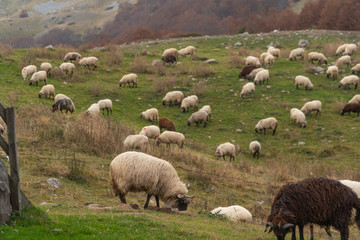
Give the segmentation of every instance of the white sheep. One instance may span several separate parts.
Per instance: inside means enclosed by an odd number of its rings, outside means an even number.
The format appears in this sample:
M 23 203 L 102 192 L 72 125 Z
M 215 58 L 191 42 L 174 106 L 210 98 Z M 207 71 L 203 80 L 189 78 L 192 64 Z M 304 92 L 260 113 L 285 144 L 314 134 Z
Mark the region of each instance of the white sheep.
M 72 62 L 73 60 L 78 61 L 83 57 L 78 53 L 76 52 L 70 52 L 66 54 L 64 58 L 64 62 L 70 61 Z
M 119 86 L 121 87 L 122 85 L 126 86 L 126 84 L 128 84 L 130 88 L 130 83 L 132 83 L 132 89 L 135 85 L 137 88 L 138 80 L 138 76 L 134 73 L 129 73 L 131 74 L 124 75 L 119 82 Z
M 277 60 L 280 56 L 280 49 L 272 47 L 269 47 L 267 51 L 269 53 L 273 56 L 277 58 Z
M 348 180 L 339 180 L 341 183 L 351 188 L 356 194 L 360 199 L 360 182 L 356 181 Z
M 92 66 L 94 71 L 98 66 L 98 58 L 94 57 L 86 57 L 82 58 L 79 62 L 79 65 L 86 67 L 87 67 L 89 70 L 91 65 Z
M 360 63 L 357 64 L 353 67 L 352 67 L 350 71 L 351 71 L 352 74 L 356 74 L 360 72 Z
M 350 44 L 343 44 L 339 46 L 336 51 L 335 56 L 343 55 L 341 54 L 345 51 L 346 47 Z
M 360 105 L 360 94 L 356 94 L 348 103 L 359 103 Z
M 343 55 L 351 55 L 355 53 L 357 49 L 357 48 L 356 44 L 348 44 L 346 47 L 344 53 L 343 51 Z
M 40 81 L 44 81 L 45 86 L 47 82 L 47 75 L 46 71 L 37 71 L 39 72 L 35 72 L 32 76 L 29 82 L 29 85 L 36 84 L 36 86 L 38 86 L 38 82 Z
M 211 112 L 211 107 L 208 105 L 203 106 L 200 110 L 199 108 L 199 111 L 205 111 L 208 115 L 209 120 L 210 122 Z
M 167 144 L 168 147 L 170 147 L 170 144 L 177 144 L 179 148 L 183 148 L 185 139 L 185 136 L 181 133 L 173 131 L 165 131 L 159 135 L 156 139 L 155 143 L 159 146 L 162 142 L 163 143 Z
M 327 78 L 330 78 L 330 76 L 334 77 L 332 78 L 335 79 L 339 76 L 338 75 L 339 70 L 337 66 L 329 66 L 326 72 L 327 76 Z
M 249 80 L 254 79 L 257 73 L 263 70 L 266 70 L 263 68 L 257 68 L 253 70 L 249 73 L 251 74 L 248 74 L 248 78 Z
M 254 93 L 255 91 L 255 87 L 254 83 L 246 83 L 242 88 L 240 95 L 241 98 L 243 98 L 247 95 L 251 93 Z
M 265 58 L 269 55 L 271 54 L 267 52 L 263 52 L 263 54 L 262 52 L 259 58 L 260 63 L 264 65 Z
M 24 80 L 27 80 L 29 76 L 35 73 L 36 71 L 37 73 L 37 67 L 34 65 L 29 65 L 25 67 L 22 70 L 22 76 Z
M 166 161 L 143 153 L 135 152 L 126 152 L 117 156 L 110 164 L 110 182 L 115 196 L 119 196 L 121 202 L 126 204 L 125 195 L 129 192 L 141 192 L 145 191 L 147 194 L 147 199 L 144 208 L 147 208 L 151 196 L 155 195 L 157 207 L 159 207 L 159 198 L 167 205 L 173 208 L 178 208 L 178 210 L 186 210 L 191 197 L 187 196 L 188 191 L 184 183 L 180 181 L 180 179 L 174 168 Z
M 340 69 L 342 69 L 343 65 L 346 64 L 348 68 L 350 65 L 351 67 L 351 57 L 347 55 L 345 56 L 343 56 L 336 60 L 335 66 L 336 66 Z
M 192 95 L 190 96 L 189 96 L 183 99 L 181 103 L 181 108 L 183 112 L 188 111 L 189 111 L 189 108 L 192 107 L 194 108 L 194 111 L 198 109 L 197 104 L 198 106 L 198 97 L 196 95 Z
M 170 107 L 173 103 L 176 104 L 181 104 L 182 101 L 184 97 L 184 94 L 180 91 L 170 91 L 172 92 L 168 92 L 162 100 L 162 104 L 165 105 L 168 103 L 169 103 Z
M 274 62 L 274 56 L 270 54 L 269 55 L 265 57 L 264 61 L 264 65 L 268 68 L 271 66 L 273 66 Z
M 159 114 L 157 109 L 155 108 L 150 108 L 152 109 L 147 109 L 147 110 L 142 112 L 140 115 L 140 117 L 146 120 L 148 120 L 152 122 L 153 124 L 155 120 L 156 121 L 159 121 Z
M 263 83 L 264 84 L 266 79 L 267 83 L 268 83 L 269 79 L 269 71 L 267 70 L 261 70 L 263 71 L 259 71 L 256 75 L 254 80 L 255 86 L 258 82 L 259 84 Z
M 292 122 L 296 122 L 299 126 L 300 127 L 305 128 L 307 124 L 305 114 L 303 112 L 296 108 L 292 108 L 290 111 L 290 119 Z
M 196 125 L 198 128 L 200 123 L 204 122 L 204 128 L 205 128 L 209 120 L 209 116 L 208 116 L 207 112 L 203 111 L 198 111 L 194 113 L 187 119 L 187 123 L 189 127 L 192 123 L 196 123 Z
M 273 135 L 275 134 L 278 124 L 276 119 L 273 117 L 268 117 L 270 118 L 263 119 L 258 122 L 255 127 L 255 132 L 259 132 L 261 133 L 263 129 L 266 136 L 266 129 L 272 129 L 273 131 Z
M 134 150 L 138 149 L 141 151 L 145 151 L 149 146 L 149 140 L 147 136 L 143 135 L 130 135 L 128 136 L 127 136 L 123 143 L 126 149 L 130 150 Z
M 345 77 L 339 82 L 338 87 L 344 86 L 344 90 L 346 88 L 350 89 L 350 85 L 354 85 L 354 90 L 356 90 L 359 82 L 359 77 L 355 75 L 350 75 Z
M 196 48 L 192 46 L 186 46 L 188 47 L 179 50 L 178 53 L 180 56 L 193 55 Z
M 225 142 L 227 143 L 220 144 L 217 148 L 215 152 L 215 157 L 216 155 L 217 160 L 219 160 L 221 156 L 225 161 L 225 156 L 229 156 L 230 158 L 230 162 L 231 160 L 235 161 L 236 150 L 235 145 L 230 143 L 231 142 Z
M 246 209 L 245 208 L 238 205 L 232 205 L 234 206 L 224 207 L 220 207 L 216 208 L 211 211 L 211 214 L 216 214 L 223 215 L 230 220 L 233 221 L 251 222 L 252 220 L 252 214 Z
M 246 63 L 246 65 L 254 65 L 258 67 L 262 66 L 261 65 L 260 61 L 258 60 L 260 59 L 253 56 L 248 56 L 245 61 Z
M 312 63 L 313 65 L 314 63 L 314 61 L 318 61 L 318 65 L 322 64 L 323 63 L 327 64 L 327 59 L 322 53 L 316 52 L 311 52 L 309 53 L 308 54 L 308 61 Z
M 321 101 L 317 100 L 313 100 L 315 101 L 306 102 L 301 109 L 301 111 L 305 114 L 306 114 L 310 113 L 310 116 L 313 111 L 317 111 L 316 116 L 319 114 L 321 114 L 322 109 L 322 105 Z
M 155 139 L 160 135 L 160 131 L 159 127 L 154 125 L 149 125 L 151 126 L 147 126 L 143 127 L 139 134 L 140 135 L 144 135 L 151 139 Z
M 60 70 L 66 73 L 67 75 L 69 72 L 70 76 L 72 76 L 75 68 L 75 65 L 73 63 L 69 63 L 65 62 L 66 63 L 63 63 L 59 66 Z
M 39 91 L 38 96 L 40 99 L 43 96 L 45 96 L 46 100 L 47 99 L 49 95 L 49 98 L 53 97 L 51 98 L 55 99 L 55 89 L 54 85 L 50 84 L 46 84 L 48 85 L 43 86 L 41 90 Z
M 162 55 L 162 58 L 164 58 L 171 55 L 176 57 L 177 60 L 179 53 L 176 48 L 171 48 L 164 50 L 164 51 Z
M 42 64 L 41 62 L 40 69 L 40 70 L 45 71 L 46 71 L 48 75 L 49 75 L 52 68 L 52 65 L 48 62 L 43 62 Z
M 290 53 L 289 58 L 290 61 L 295 60 L 300 56 L 303 61 L 305 52 L 304 48 L 295 48 L 297 49 L 293 49 Z
M 99 106 L 101 111 L 103 111 L 103 115 L 106 109 L 107 112 L 107 116 L 109 113 L 109 111 L 112 115 L 112 101 L 109 99 L 102 99 L 104 100 L 99 100 L 98 103 Z
M 100 114 L 100 109 L 99 104 L 95 103 L 93 104 L 87 109 L 85 113 L 90 116 L 93 117 L 99 116 Z
M 249 145 L 249 149 L 251 152 L 254 158 L 255 158 L 256 154 L 258 159 L 259 157 L 259 156 L 261 148 L 261 144 L 257 141 L 252 141 Z
M 313 85 L 308 77 L 302 76 L 303 75 L 299 75 L 295 77 L 295 82 L 296 88 L 297 90 L 299 85 L 303 85 L 305 86 L 305 90 L 311 90 L 313 89 Z

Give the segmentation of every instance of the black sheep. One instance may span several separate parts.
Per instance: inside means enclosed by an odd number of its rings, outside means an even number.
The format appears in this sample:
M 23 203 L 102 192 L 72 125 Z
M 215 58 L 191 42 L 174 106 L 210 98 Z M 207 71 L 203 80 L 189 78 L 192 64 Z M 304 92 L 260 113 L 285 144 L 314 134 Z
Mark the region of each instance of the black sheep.
M 259 67 L 255 66 L 256 65 L 246 65 L 239 74 L 239 78 L 244 77 L 246 77 L 249 73 L 250 75 L 251 71 Z
M 162 57 L 162 62 L 163 60 L 164 64 L 168 63 L 170 64 L 168 65 L 173 64 L 177 62 L 177 60 L 176 56 L 172 55 L 170 55 Z
M 300 234 L 300 240 L 304 240 L 303 229 L 306 224 L 312 223 L 327 227 L 332 226 L 340 232 L 341 240 L 348 240 L 349 236 L 349 229 L 348 227 L 352 213 L 352 209 L 356 208 L 356 223 L 360 228 L 360 200 L 354 192 L 348 187 L 342 184 L 338 181 L 325 178 L 310 178 L 299 182 L 287 184 L 280 189 L 273 201 L 270 214 L 268 217 L 265 232 L 270 226 L 269 234 L 272 230 L 279 240 L 284 240 L 287 233 L 292 231 L 292 240 L 296 240 L 295 231 L 296 224 L 298 225 Z
M 52 111 L 55 112 L 56 110 L 60 110 L 61 113 L 63 111 L 61 110 L 66 110 L 66 114 L 69 110 L 71 114 L 72 112 L 73 114 L 73 111 L 72 104 L 70 99 L 61 99 L 59 100 L 55 103 L 52 105 Z
M 341 115 L 343 115 L 348 112 L 349 114 L 350 116 L 352 111 L 353 112 L 357 113 L 357 116 L 359 116 L 360 110 L 360 104 L 356 103 L 349 103 L 345 105 L 341 112 Z

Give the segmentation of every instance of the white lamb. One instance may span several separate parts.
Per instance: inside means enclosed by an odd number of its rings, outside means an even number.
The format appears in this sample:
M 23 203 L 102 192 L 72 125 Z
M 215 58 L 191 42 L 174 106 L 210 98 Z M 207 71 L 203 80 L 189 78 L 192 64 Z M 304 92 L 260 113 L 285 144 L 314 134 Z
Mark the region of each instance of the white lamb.
M 29 76 L 35 73 L 36 71 L 37 73 L 37 67 L 34 65 L 29 65 L 25 67 L 22 70 L 22 76 L 24 80 L 27 80 Z
M 238 205 L 233 205 L 235 206 L 224 207 L 220 207 L 216 208 L 211 211 L 212 214 L 216 214 L 223 215 L 229 219 L 229 220 L 234 221 L 251 222 L 252 220 L 252 214 L 246 209 Z
M 263 70 L 266 70 L 263 68 L 257 68 L 253 70 L 249 73 L 251 74 L 248 74 L 248 79 L 250 80 L 254 79 L 257 73 Z
M 337 66 L 329 66 L 326 72 L 327 76 L 327 78 L 330 78 L 331 75 L 333 78 L 333 79 L 337 79 L 338 75 L 338 73 L 339 71 Z
M 193 107 L 195 112 L 198 108 L 197 106 L 198 104 L 198 97 L 196 95 L 193 95 L 189 96 L 183 99 L 181 103 L 181 108 L 183 112 L 188 111 L 189 111 L 189 108 Z
M 345 63 L 347 66 L 347 67 L 351 66 L 351 57 L 347 55 L 345 56 L 343 56 L 336 60 L 335 66 L 336 65 L 339 69 L 343 69 L 342 68 Z
M 249 145 L 249 149 L 251 152 L 254 158 L 255 158 L 256 154 L 258 159 L 259 157 L 259 156 L 261 148 L 261 144 L 257 141 L 252 141 Z
M 290 119 L 292 122 L 296 122 L 299 126 L 300 127 L 305 128 L 307 124 L 305 114 L 303 112 L 296 108 L 292 108 L 290 111 Z
M 147 126 L 143 127 L 139 134 L 140 135 L 144 135 L 151 139 L 155 139 L 160 135 L 160 131 L 159 127 L 154 125 L 149 125 L 151 126 Z
M 360 94 L 356 94 L 348 103 L 359 103 L 360 105 Z
M 267 56 L 271 54 L 267 52 L 263 52 L 263 54 L 262 52 L 259 59 L 260 63 L 264 65 L 264 61 Z
M 188 47 L 179 50 L 178 53 L 180 56 L 193 55 L 196 48 L 192 46 L 186 46 Z
M 354 90 L 356 90 L 359 82 L 359 77 L 355 75 L 350 75 L 345 77 L 339 82 L 338 87 L 344 86 L 344 89 L 348 88 L 349 89 L 350 89 L 350 85 L 354 85 Z
M 351 68 L 351 72 L 352 74 L 356 74 L 360 72 L 360 63 L 356 64 L 355 66 Z
M 350 44 L 342 44 L 344 45 L 340 45 L 337 49 L 335 55 L 336 56 L 343 55 L 341 54 L 345 51 L 346 47 Z
M 317 100 L 313 100 L 315 101 L 312 101 L 305 103 L 301 109 L 301 111 L 305 114 L 311 113 L 309 114 L 311 115 L 313 111 L 317 111 L 316 116 L 319 114 L 321 114 L 322 109 L 322 105 L 321 101 Z
M 351 44 L 347 45 L 344 52 L 343 51 L 343 55 L 350 55 L 350 56 L 356 52 L 357 48 L 356 44 Z
M 308 55 L 308 61 L 312 63 L 313 65 L 314 63 L 314 61 L 318 61 L 318 65 L 319 65 L 323 63 L 327 64 L 327 59 L 322 53 L 314 52 L 310 52 Z
M 242 88 L 242 92 L 241 90 L 240 96 L 241 98 L 245 98 L 245 96 L 255 92 L 255 87 L 254 83 L 249 83 L 245 84 Z
M 32 76 L 29 82 L 29 85 L 36 84 L 36 86 L 38 86 L 38 82 L 40 81 L 44 81 L 45 86 L 46 85 L 47 77 L 47 73 L 44 71 L 37 71 L 39 72 L 35 72 Z
M 86 57 L 82 58 L 79 62 L 79 65 L 86 67 L 87 67 L 89 70 L 91 65 L 92 66 L 94 71 L 98 66 L 98 58 L 94 57 Z
M 267 70 L 261 70 L 263 71 L 259 71 L 256 75 L 254 80 L 255 86 L 258 82 L 259 84 L 263 83 L 264 84 L 266 79 L 267 83 L 268 83 L 269 79 L 269 71 Z
M 162 142 L 163 143 L 167 144 L 168 147 L 170 147 L 170 144 L 177 144 L 179 148 L 183 148 L 185 139 L 185 136 L 181 133 L 180 133 L 173 131 L 165 131 L 159 135 L 156 139 L 155 143 L 159 146 Z
M 162 104 L 165 105 L 168 103 L 169 103 L 170 107 L 173 103 L 176 104 L 181 104 L 182 101 L 184 97 L 184 94 L 180 91 L 170 91 L 172 92 L 168 92 L 162 100 Z
M 143 153 L 133 152 L 126 152 L 117 156 L 110 164 L 110 182 L 115 196 L 119 196 L 121 202 L 126 204 L 125 195 L 129 192 L 141 192 L 145 191 L 147 194 L 147 199 L 144 208 L 147 208 L 151 196 L 155 195 L 157 207 L 160 207 L 159 199 L 172 208 L 177 208 L 181 211 L 186 210 L 187 206 L 190 202 L 191 197 L 187 196 L 188 191 L 184 183 L 181 182 L 174 168 L 166 161 Z
M 93 104 L 87 109 L 85 113 L 90 116 L 92 117 L 96 117 L 100 115 L 100 109 L 99 104 L 95 103 Z
M 199 111 L 205 111 L 208 115 L 209 120 L 210 122 L 211 112 L 211 107 L 208 105 L 203 106 L 200 110 L 199 108 Z
M 40 69 L 41 70 L 46 71 L 48 75 L 49 75 L 52 68 L 52 65 L 48 62 L 43 62 L 42 64 L 41 62 Z
M 51 98 L 55 99 L 55 89 L 54 85 L 50 84 L 46 84 L 48 85 L 43 86 L 41 90 L 40 90 L 38 94 L 39 98 L 42 98 L 40 97 L 45 96 L 46 100 L 49 96 L 49 98 L 53 97 Z
M 305 52 L 304 48 L 295 48 L 297 49 L 293 49 L 290 53 L 289 58 L 290 61 L 295 60 L 297 60 L 297 56 L 298 57 L 300 56 L 303 61 Z
M 104 100 L 99 100 L 98 103 L 99 106 L 101 111 L 103 111 L 103 115 L 106 109 L 107 112 L 107 116 L 109 114 L 109 110 L 112 115 L 112 101 L 109 99 L 102 99 Z
M 258 67 L 262 66 L 261 65 L 260 61 L 258 60 L 260 59 L 253 56 L 248 56 L 245 61 L 246 61 L 246 65 L 254 65 Z
M 298 89 L 298 86 L 301 85 L 305 86 L 305 90 L 311 90 L 313 89 L 313 85 L 308 77 L 302 76 L 303 75 L 299 75 L 295 77 L 295 81 L 296 89 Z
M 130 88 L 130 83 L 132 83 L 132 89 L 135 85 L 137 88 L 138 80 L 138 76 L 134 73 L 129 73 L 131 74 L 124 75 L 119 82 L 119 86 L 121 87 L 122 85 L 126 86 L 126 84 L 128 84 Z
M 205 128 L 209 120 L 209 116 L 208 116 L 207 112 L 203 111 L 198 111 L 194 113 L 193 113 L 187 121 L 188 126 L 189 126 L 193 123 L 196 123 L 196 125 L 198 128 L 200 123 L 204 122 L 204 128 Z
M 147 136 L 143 135 L 130 135 L 128 136 L 127 136 L 123 143 L 126 149 L 129 150 L 135 150 L 137 149 L 141 151 L 145 151 L 149 146 L 149 141 Z
M 263 119 L 258 122 L 255 127 L 255 132 L 259 132 L 261 133 L 263 129 L 266 136 L 266 129 L 272 129 L 273 131 L 273 135 L 275 134 L 278 124 L 277 125 L 277 120 L 273 117 L 268 117 L 270 118 Z
M 265 57 L 264 61 L 264 65 L 268 68 L 272 66 L 273 66 L 274 62 L 274 56 L 270 54 L 269 55 Z
M 142 112 L 140 115 L 140 117 L 146 120 L 148 120 L 152 122 L 153 124 L 155 121 L 159 121 L 159 114 L 157 109 L 155 108 L 150 108 L 152 109 L 147 109 L 147 110 Z
M 269 47 L 267 51 L 269 53 L 273 56 L 277 58 L 277 60 L 280 56 L 280 49 L 272 47 Z
M 235 145 L 228 142 L 221 144 L 216 148 L 215 155 L 218 161 L 219 160 L 221 156 L 225 161 L 225 156 L 229 156 L 230 158 L 230 163 L 232 159 L 234 162 L 235 160 L 236 150 Z
M 75 68 L 75 65 L 72 63 L 64 62 L 66 63 L 63 63 L 59 66 L 60 70 L 66 73 L 67 75 L 69 72 L 70 76 L 72 76 Z

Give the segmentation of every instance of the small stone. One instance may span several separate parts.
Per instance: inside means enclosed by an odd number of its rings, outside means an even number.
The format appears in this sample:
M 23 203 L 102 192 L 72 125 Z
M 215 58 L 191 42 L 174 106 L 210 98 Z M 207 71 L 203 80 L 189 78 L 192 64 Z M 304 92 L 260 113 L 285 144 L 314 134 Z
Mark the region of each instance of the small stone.
M 236 46 L 242 46 L 242 43 L 241 42 L 237 42 L 233 45 Z
M 56 188 L 58 188 L 62 186 L 61 182 L 56 178 L 49 178 L 48 180 L 47 178 L 47 183 L 52 186 Z
M 240 129 L 236 129 L 235 132 L 242 132 L 244 131 Z
M 309 42 L 306 40 L 302 39 L 298 42 L 298 46 L 301 47 L 308 47 L 309 46 Z
M 298 145 L 305 145 L 305 142 L 300 141 L 299 143 L 298 141 Z
M 204 62 L 206 63 L 216 63 L 216 60 L 214 59 L 209 59 Z

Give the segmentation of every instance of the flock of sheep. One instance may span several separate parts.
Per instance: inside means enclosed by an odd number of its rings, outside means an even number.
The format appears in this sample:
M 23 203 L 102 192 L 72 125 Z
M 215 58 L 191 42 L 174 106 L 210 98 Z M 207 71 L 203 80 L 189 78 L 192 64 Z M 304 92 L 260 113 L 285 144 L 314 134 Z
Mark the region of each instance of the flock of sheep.
M 275 197 L 267 225 L 279 239 L 285 239 L 287 232 L 292 232 L 292 239 L 295 239 L 295 226 L 299 227 L 300 239 L 303 240 L 303 226 L 309 223 L 319 224 L 326 227 L 327 234 L 331 237 L 330 226 L 340 231 L 342 240 L 348 239 L 348 228 L 352 208 L 358 209 L 355 221 L 360 228 L 360 183 L 346 180 L 341 183 L 337 181 L 319 178 L 320 179 L 308 179 L 298 183 L 284 186 Z M 145 191 L 148 195 L 144 208 L 148 206 L 151 196 L 155 196 L 157 207 L 160 199 L 169 207 L 186 210 L 191 198 L 187 195 L 188 191 L 185 184 L 181 182 L 174 168 L 167 161 L 139 152 L 128 151 L 117 156 L 110 164 L 110 181 L 115 195 L 119 196 L 121 203 L 126 203 L 125 195 L 129 192 Z M 181 149 L 185 142 L 185 136 L 176 130 L 174 123 L 166 117 L 160 118 L 158 109 L 152 108 L 141 112 L 140 117 L 146 121 L 157 122 L 158 126 L 154 125 L 144 126 L 139 134 L 127 136 L 123 145 L 129 150 L 136 150 L 145 151 L 149 146 L 149 139 L 153 139 L 156 145 L 163 143 L 168 145 L 175 144 Z M 275 59 L 280 58 L 280 48 L 269 47 L 268 51 L 261 54 L 259 58 L 252 56 L 248 56 L 245 61 L 246 65 L 239 74 L 240 78 L 253 79 L 253 82 L 245 83 L 239 96 L 244 98 L 251 94 L 255 94 L 255 85 L 261 85 L 270 80 L 270 71 L 261 67 L 262 65 L 268 68 L 275 64 Z M 54 99 L 53 111 L 64 111 L 72 113 L 76 110 L 72 99 L 63 94 L 55 94 L 55 87 L 51 84 L 47 84 L 47 78 L 52 68 L 51 63 L 45 62 L 40 65 L 40 72 L 34 64 L 22 68 L 22 75 L 25 81 L 30 77 L 29 84 L 38 86 L 39 81 L 44 81 L 44 85 L 38 94 L 39 98 L 43 97 Z M 211 108 L 208 104 L 198 109 L 199 98 L 195 95 L 186 96 L 180 91 L 171 91 L 166 94 L 162 100 L 163 105 L 179 105 L 183 112 L 194 111 L 186 121 L 189 126 L 194 123 L 198 126 L 204 122 L 203 128 L 209 123 L 211 116 Z M 344 44 L 337 49 L 336 55 L 342 55 L 333 66 L 328 67 L 326 74 L 328 78 L 337 79 L 340 70 L 345 66 L 351 66 L 351 55 L 355 53 L 357 49 L 356 44 Z M 321 114 L 323 104 L 318 99 L 305 103 L 301 109 L 294 108 L 290 109 L 290 120 L 297 123 L 299 127 L 307 127 L 306 115 L 316 111 L 316 115 Z M 75 69 L 75 65 L 69 61 L 75 61 L 80 65 L 95 70 L 98 66 L 98 59 L 94 57 L 83 58 L 77 52 L 69 52 L 64 58 L 64 62 L 59 66 L 60 70 L 71 76 Z M 252 221 L 252 214 L 243 207 L 237 205 L 224 208 L 220 207 L 213 210 L 211 214 L 225 214 L 230 220 Z M 178 56 L 193 55 L 196 48 L 191 45 L 178 51 L 174 48 L 166 49 L 162 55 L 163 64 L 172 64 L 177 62 Z M 103 99 L 91 105 L 85 112 L 88 116 L 100 116 L 101 111 L 112 114 L 112 101 L 108 99 Z M 279 122 L 273 116 L 258 121 L 254 131 L 266 134 L 266 129 L 271 129 L 274 136 Z M 229 156 L 230 160 L 235 160 L 236 150 L 234 143 L 226 142 L 218 146 L 215 152 L 217 159 Z M 353 112 L 360 113 L 360 95 L 356 95 L 344 107 L 340 114 Z M 119 82 L 119 86 L 138 87 L 138 76 L 133 72 L 122 77 Z M 304 86 L 305 90 L 312 90 L 314 86 L 308 77 L 297 75 L 295 79 L 296 90 L 300 86 Z M 327 58 L 321 53 L 311 51 L 308 55 L 308 61 L 312 63 L 327 64 Z M 347 87 L 352 84 L 356 88 L 360 79 L 354 74 L 343 78 L 337 85 Z M 260 157 L 261 143 L 253 140 L 249 145 L 249 149 L 253 157 Z M 305 59 L 305 51 L 302 47 L 290 51 L 289 60 L 294 61 L 299 57 Z M 351 68 L 352 74 L 360 73 L 360 63 Z M 333 194 L 331 199 L 321 199 L 328 194 Z M 315 194 L 320 194 L 319 198 L 314 199 Z M 309 210 L 308 206 L 317 206 Z M 313 227 L 311 224 L 311 237 Z M 163 127 L 167 131 L 162 132 Z

